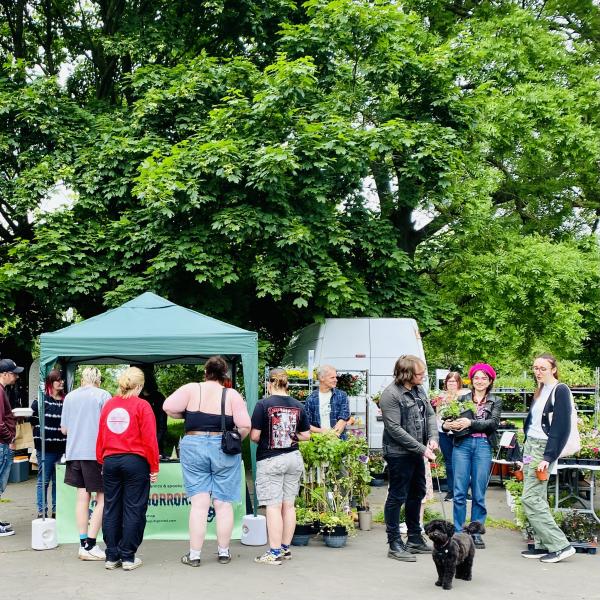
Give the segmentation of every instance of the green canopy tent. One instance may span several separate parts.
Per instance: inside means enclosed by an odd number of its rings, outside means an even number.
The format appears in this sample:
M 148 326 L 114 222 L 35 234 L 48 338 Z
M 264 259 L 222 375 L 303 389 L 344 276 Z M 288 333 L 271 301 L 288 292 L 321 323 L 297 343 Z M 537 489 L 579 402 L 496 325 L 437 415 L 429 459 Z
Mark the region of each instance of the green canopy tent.
M 232 363 L 232 375 L 235 377 L 236 366 L 241 358 L 248 409 L 251 414 L 257 401 L 258 389 L 258 343 L 257 334 L 223 322 L 175 304 L 151 292 L 146 292 L 119 307 L 57 331 L 41 334 L 40 363 L 40 416 L 44 415 L 42 386 L 46 376 L 58 361 L 66 368 L 68 382 L 72 385 L 74 371 L 78 364 L 93 364 L 146 363 L 151 364 L 198 363 L 212 355 L 222 355 Z M 255 448 L 252 454 L 253 472 L 255 469 Z

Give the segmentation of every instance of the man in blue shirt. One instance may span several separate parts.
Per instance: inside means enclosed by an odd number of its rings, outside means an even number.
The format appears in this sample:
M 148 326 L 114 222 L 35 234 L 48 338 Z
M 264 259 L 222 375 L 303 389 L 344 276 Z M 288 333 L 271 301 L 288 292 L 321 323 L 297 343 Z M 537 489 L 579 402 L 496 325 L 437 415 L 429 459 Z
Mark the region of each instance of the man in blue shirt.
M 342 436 L 350 417 L 348 396 L 345 392 L 336 388 L 337 374 L 335 367 L 328 365 L 322 365 L 318 370 L 319 387 L 312 392 L 306 400 L 305 407 L 309 419 L 311 432 L 321 433 L 332 429 L 338 436 Z

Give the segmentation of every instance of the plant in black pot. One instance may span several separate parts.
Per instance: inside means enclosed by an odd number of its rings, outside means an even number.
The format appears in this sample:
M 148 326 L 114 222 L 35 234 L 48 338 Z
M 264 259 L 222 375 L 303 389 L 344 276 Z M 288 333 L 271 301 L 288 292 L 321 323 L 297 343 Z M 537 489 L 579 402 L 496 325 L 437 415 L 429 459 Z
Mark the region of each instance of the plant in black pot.
M 325 543 L 328 547 L 339 548 L 345 546 L 349 533 L 354 531 L 354 522 L 351 516 L 345 512 L 339 511 L 329 511 L 324 513 L 320 513 L 319 518 L 321 525 L 321 532 Z
M 292 540 L 292 545 L 297 546 L 304 546 L 308 545 L 311 536 L 318 532 L 314 525 L 315 522 L 318 518 L 318 513 L 308 508 L 298 507 L 296 509 L 296 526 Z
M 442 421 L 452 421 L 463 417 L 473 420 L 477 410 L 475 403 L 469 400 L 461 400 L 460 397 L 443 405 L 439 411 L 439 416 Z M 461 431 L 453 431 L 452 434 L 457 437 L 461 437 L 468 434 L 469 430 L 468 428 Z

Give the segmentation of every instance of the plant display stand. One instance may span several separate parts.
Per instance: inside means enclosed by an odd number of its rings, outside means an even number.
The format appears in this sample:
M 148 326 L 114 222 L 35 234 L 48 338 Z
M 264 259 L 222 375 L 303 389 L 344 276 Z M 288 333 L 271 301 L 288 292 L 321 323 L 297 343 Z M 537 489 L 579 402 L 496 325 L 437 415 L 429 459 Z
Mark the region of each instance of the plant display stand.
M 581 508 L 577 508 L 578 512 L 589 514 L 600 523 L 600 519 L 596 513 L 595 506 L 595 473 L 600 470 L 600 465 L 575 463 L 573 464 L 565 464 L 560 461 L 557 467 L 558 471 L 566 471 L 563 481 L 565 486 L 569 493 L 566 497 L 560 498 L 559 492 L 560 482 L 560 473 L 557 473 L 555 480 L 555 510 L 569 510 L 560 506 L 569 500 L 574 500 L 580 504 Z M 585 488 L 585 492 L 589 494 L 589 500 L 582 495 L 583 491 L 579 485 L 579 471 L 590 471 L 591 475 L 590 486 Z

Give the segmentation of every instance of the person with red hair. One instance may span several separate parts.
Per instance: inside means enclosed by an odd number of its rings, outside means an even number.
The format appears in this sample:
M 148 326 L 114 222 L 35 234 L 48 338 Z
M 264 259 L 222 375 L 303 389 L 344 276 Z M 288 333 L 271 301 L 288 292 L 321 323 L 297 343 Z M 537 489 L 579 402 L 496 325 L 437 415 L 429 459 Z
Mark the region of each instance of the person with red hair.
M 47 496 L 50 479 L 52 483 L 52 509 L 51 516 L 55 519 L 56 507 L 56 465 L 60 460 L 65 451 L 66 445 L 66 437 L 61 430 L 61 421 L 64 397 L 64 381 L 59 369 L 52 369 L 45 379 L 44 398 L 44 461 L 42 466 L 42 434 L 40 423 L 38 400 L 34 401 L 31 407 L 33 411 L 32 418 L 34 441 L 38 463 L 37 496 L 37 518 L 48 517 L 48 507 Z
M 471 392 L 464 396 L 463 400 L 473 402 L 476 408 L 471 418 L 464 416 L 454 420 L 444 422 L 443 429 L 452 433 L 454 441 L 453 460 L 454 482 L 453 497 L 453 512 L 455 529 L 459 533 L 465 527 L 467 493 L 470 486 L 472 493 L 471 522 L 477 521 L 484 525 L 487 514 L 485 498 L 492 458 L 492 449 L 497 446 L 497 431 L 500 421 L 502 403 L 500 399 L 491 393 L 496 377 L 496 373 L 492 366 L 486 363 L 475 363 L 468 372 L 471 383 Z M 486 548 L 480 533 L 473 533 L 472 537 L 476 547 L 481 549 Z

